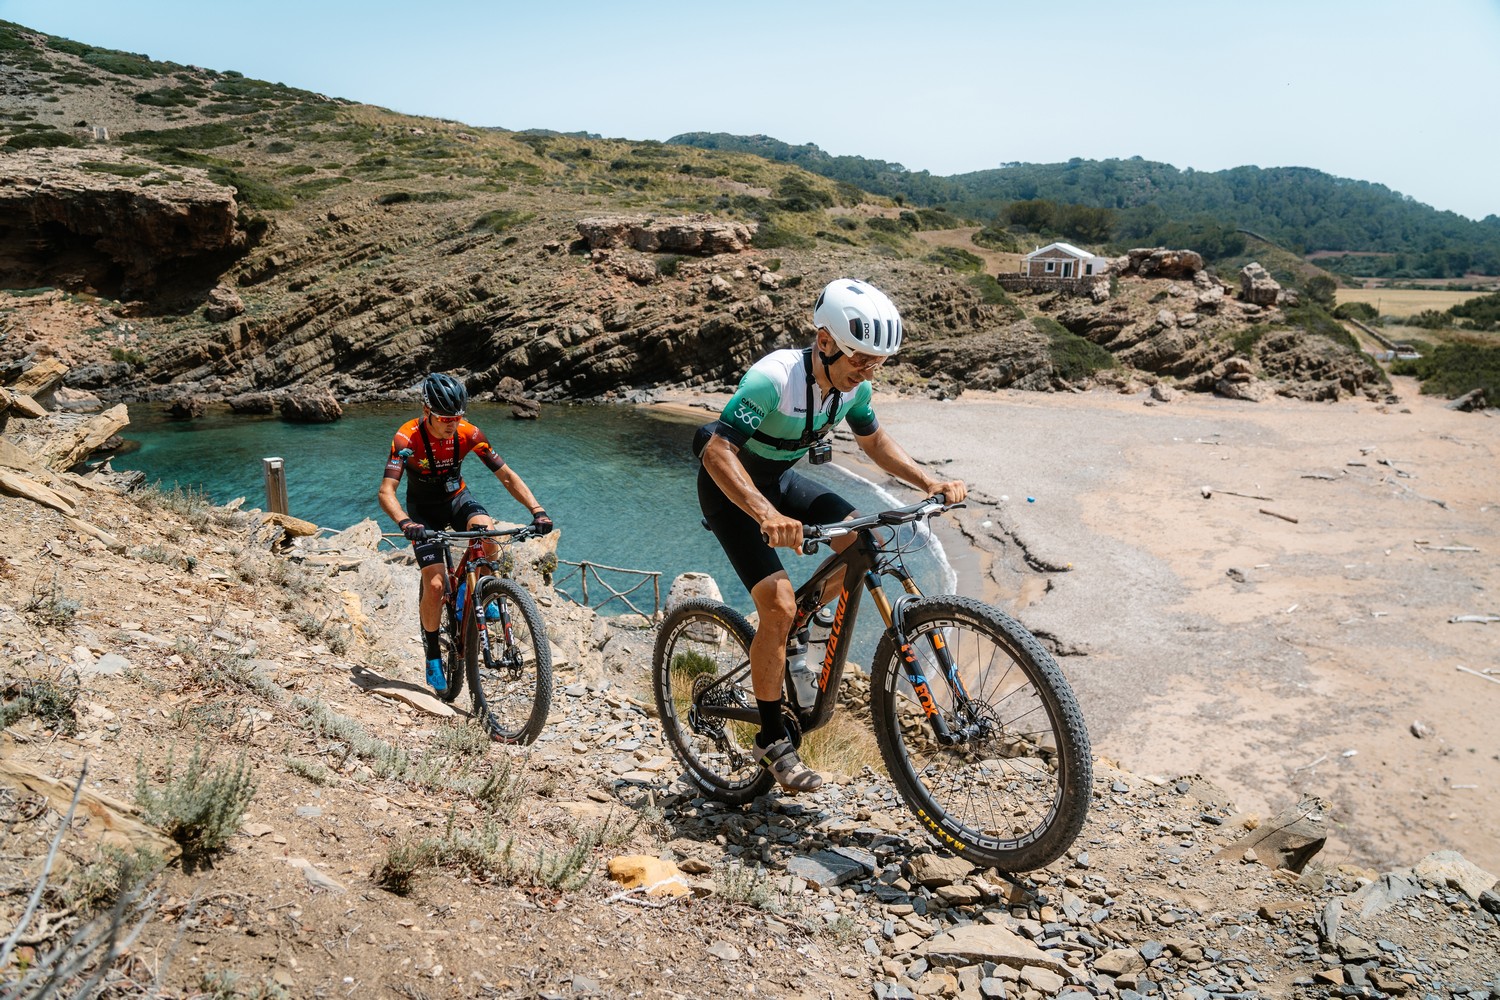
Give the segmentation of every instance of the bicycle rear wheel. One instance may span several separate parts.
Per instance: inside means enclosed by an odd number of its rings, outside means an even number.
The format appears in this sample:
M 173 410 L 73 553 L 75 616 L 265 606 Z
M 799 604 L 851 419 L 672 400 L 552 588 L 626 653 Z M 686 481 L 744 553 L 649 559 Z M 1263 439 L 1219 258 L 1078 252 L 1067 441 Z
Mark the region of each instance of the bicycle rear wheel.
M 872 677 L 872 710 L 883 760 L 900 794 L 935 838 L 969 861 L 1009 872 L 1040 869 L 1064 854 L 1084 825 L 1091 791 L 1091 748 L 1082 716 L 1071 690 L 1051 656 L 1021 624 L 993 607 L 961 597 L 930 597 L 908 604 L 903 615 L 906 636 L 926 684 L 926 694 L 953 734 L 964 734 L 960 741 L 945 747 L 936 735 L 889 632 L 878 645 Z M 942 661 L 954 664 L 957 682 L 948 676 Z
M 473 609 L 465 651 L 475 717 L 483 721 L 496 742 L 530 744 L 539 736 L 547 720 L 552 696 L 552 665 L 549 642 L 542 615 L 530 594 L 519 584 L 509 578 L 482 577 Z M 494 602 L 499 616 L 491 621 L 485 609 Z M 479 641 L 479 628 L 486 629 L 487 643 Z
M 749 647 L 755 633 L 744 617 L 726 605 L 706 598 L 683 601 L 669 614 L 659 630 L 652 665 L 653 685 L 658 712 L 667 740 L 692 781 L 709 797 L 730 804 L 743 804 L 768 791 L 774 779 L 753 757 L 753 741 L 760 724 L 707 716 L 702 711 L 704 706 L 734 707 L 754 711 L 756 704 L 751 682 Z

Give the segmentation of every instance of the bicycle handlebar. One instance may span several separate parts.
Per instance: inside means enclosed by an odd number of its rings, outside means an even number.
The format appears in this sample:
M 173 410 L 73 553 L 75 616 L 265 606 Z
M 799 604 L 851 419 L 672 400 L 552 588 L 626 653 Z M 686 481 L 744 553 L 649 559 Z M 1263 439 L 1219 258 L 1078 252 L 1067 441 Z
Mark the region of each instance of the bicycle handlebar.
M 801 547 L 803 554 L 814 554 L 820 545 L 829 543 L 834 539 L 875 527 L 888 527 L 927 519 L 955 508 L 967 506 L 963 503 L 948 504 L 942 494 L 937 494 L 910 505 L 826 525 L 803 525 L 804 540 Z
M 468 531 L 457 531 L 426 529 L 424 535 L 425 540 L 460 540 L 482 538 L 493 538 L 510 537 L 518 541 L 537 535 L 535 526 L 529 524 L 513 528 L 503 529 L 484 529 Z

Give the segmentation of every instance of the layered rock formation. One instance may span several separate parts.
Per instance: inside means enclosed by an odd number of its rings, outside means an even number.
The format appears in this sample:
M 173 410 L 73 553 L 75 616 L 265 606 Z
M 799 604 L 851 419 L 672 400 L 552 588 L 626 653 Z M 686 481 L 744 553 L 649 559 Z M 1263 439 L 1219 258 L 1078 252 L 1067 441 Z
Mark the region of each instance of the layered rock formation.
M 6 154 L 0 173 L 0 282 L 9 287 L 50 284 L 122 298 L 150 295 L 205 264 L 210 271 L 222 268 L 247 245 L 247 234 L 238 224 L 234 189 L 211 182 L 204 170 L 188 167 L 163 168 L 147 161 L 137 161 L 116 150 L 39 149 Z

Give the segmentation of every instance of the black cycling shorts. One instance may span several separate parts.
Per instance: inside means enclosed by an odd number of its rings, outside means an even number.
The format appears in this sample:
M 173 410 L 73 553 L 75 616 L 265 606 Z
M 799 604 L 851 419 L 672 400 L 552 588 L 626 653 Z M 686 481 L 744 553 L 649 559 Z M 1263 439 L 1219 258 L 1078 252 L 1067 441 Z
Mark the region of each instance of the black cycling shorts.
M 725 495 L 706 470 L 700 466 L 697 485 L 701 509 L 710 528 L 720 543 L 747 591 L 752 591 L 760 581 L 785 569 L 777 552 L 763 540 L 759 524 Z M 788 468 L 773 480 L 754 480 L 757 489 L 782 513 L 808 524 L 828 524 L 845 520 L 855 509 L 845 498 Z
M 440 496 L 431 501 L 421 500 L 409 492 L 406 499 L 406 508 L 409 517 L 431 530 L 442 530 L 450 528 L 467 531 L 475 515 L 489 516 L 487 511 L 466 487 L 452 497 Z M 424 567 L 443 562 L 442 544 L 434 539 L 412 543 L 418 565 Z

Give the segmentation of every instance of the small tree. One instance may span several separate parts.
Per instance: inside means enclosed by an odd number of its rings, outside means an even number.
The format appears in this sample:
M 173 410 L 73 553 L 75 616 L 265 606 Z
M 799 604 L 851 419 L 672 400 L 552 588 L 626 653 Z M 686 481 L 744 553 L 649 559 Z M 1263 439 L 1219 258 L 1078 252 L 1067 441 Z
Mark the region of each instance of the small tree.
M 1327 309 L 1333 309 L 1336 301 L 1337 281 L 1330 276 L 1322 274 L 1311 276 L 1304 284 L 1304 292 L 1313 301 Z

